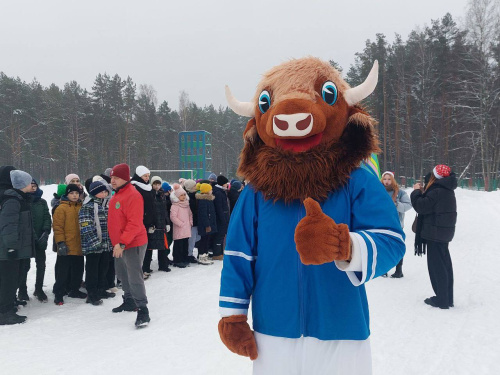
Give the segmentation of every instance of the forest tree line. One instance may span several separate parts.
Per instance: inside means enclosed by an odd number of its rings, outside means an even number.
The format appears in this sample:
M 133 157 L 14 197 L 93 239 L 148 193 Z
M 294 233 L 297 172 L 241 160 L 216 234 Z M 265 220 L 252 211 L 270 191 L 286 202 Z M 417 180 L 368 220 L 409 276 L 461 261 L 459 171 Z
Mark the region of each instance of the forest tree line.
M 379 156 L 381 169 L 394 171 L 397 177 L 419 179 L 437 163 L 450 164 L 460 179 L 481 178 L 490 190 L 495 187 L 500 175 L 500 31 L 499 0 L 470 0 L 462 27 L 448 14 L 426 26 L 412 31 L 405 42 L 398 34 L 390 44 L 384 34 L 377 34 L 374 40 L 367 40 L 364 50 L 356 54 L 356 61 L 343 75 L 350 85 L 357 85 L 365 79 L 375 59 L 380 62 L 379 82 L 375 92 L 362 103 L 378 121 L 377 128 L 382 152 Z M 179 131 L 206 130 L 212 134 L 212 171 L 234 177 L 242 144 L 242 133 L 247 121 L 226 107 L 198 106 L 190 100 L 187 92 L 180 92 L 179 108 L 173 110 L 165 100 L 158 104 L 154 87 L 147 85 L 138 85 L 129 77 L 123 78 L 118 75 L 98 74 L 90 91 L 73 81 L 61 88 L 54 84 L 44 87 L 35 80 L 28 82 L 0 73 L 0 165 L 11 164 L 49 182 L 58 182 L 68 173 L 77 173 L 83 178 L 98 174 L 119 162 L 127 162 L 134 168 L 141 163 L 151 169 L 179 169 L 178 136 Z M 332 59 L 333 65 L 341 69 Z

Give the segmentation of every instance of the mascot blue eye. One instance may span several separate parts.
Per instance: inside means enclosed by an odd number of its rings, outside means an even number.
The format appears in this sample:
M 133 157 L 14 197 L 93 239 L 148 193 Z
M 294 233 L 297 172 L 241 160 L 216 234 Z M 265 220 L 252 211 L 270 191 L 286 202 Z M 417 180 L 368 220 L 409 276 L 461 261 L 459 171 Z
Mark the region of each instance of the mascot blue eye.
M 338 94 L 336 85 L 332 82 L 328 81 L 323 84 L 322 89 L 322 97 L 325 102 L 330 105 L 334 105 L 337 100 Z
M 259 98 L 259 109 L 263 115 L 270 107 L 271 105 L 271 100 L 269 92 L 265 90 L 263 90 L 260 95 Z

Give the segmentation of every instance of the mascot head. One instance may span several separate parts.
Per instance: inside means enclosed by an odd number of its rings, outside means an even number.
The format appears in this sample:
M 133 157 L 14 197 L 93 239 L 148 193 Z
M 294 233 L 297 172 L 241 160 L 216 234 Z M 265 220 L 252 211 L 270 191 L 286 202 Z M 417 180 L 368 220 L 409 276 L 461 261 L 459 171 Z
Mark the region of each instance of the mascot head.
M 325 199 L 329 193 L 345 184 L 351 172 L 373 152 L 379 151 L 377 138 L 374 131 L 375 121 L 357 104 L 372 93 L 376 86 L 378 77 L 378 64 L 376 60 L 366 80 L 352 89 L 342 78 L 340 73 L 328 63 L 311 57 L 287 61 L 265 73 L 251 102 L 238 102 L 226 85 L 226 97 L 232 110 L 239 115 L 251 117 L 244 132 L 244 147 L 241 154 L 238 174 L 251 182 L 255 189 L 262 192 L 269 199 L 290 201 L 310 197 L 319 200 Z

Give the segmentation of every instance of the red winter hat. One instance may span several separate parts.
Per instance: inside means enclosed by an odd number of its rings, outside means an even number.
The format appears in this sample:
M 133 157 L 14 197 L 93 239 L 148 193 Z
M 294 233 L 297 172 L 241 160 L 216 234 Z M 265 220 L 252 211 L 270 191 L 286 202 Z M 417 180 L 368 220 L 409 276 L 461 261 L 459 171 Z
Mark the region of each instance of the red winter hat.
M 445 165 L 437 165 L 433 170 L 433 172 L 434 176 L 438 179 L 442 179 L 442 178 L 450 176 L 451 170 L 451 169 L 449 166 Z
M 122 179 L 126 181 L 130 181 L 130 169 L 128 165 L 124 163 L 114 166 L 110 174 L 110 176 L 114 176 Z

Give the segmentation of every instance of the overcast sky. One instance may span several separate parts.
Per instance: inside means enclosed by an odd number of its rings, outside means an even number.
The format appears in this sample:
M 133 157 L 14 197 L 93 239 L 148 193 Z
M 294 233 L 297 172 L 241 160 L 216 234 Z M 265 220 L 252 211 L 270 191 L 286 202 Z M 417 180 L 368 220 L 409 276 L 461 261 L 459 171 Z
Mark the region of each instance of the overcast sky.
M 187 91 L 191 100 L 202 106 L 208 104 L 225 105 L 224 85 L 229 84 L 237 98 L 242 101 L 250 100 L 261 74 L 273 66 L 289 59 L 310 55 L 339 61 L 345 72 L 354 61 L 355 53 L 362 51 L 367 39 L 374 39 L 376 33 L 384 33 L 392 42 L 395 33 L 401 34 L 405 40 L 410 31 L 450 12 L 456 20 L 463 17 L 467 0 L 423 0 L 417 1 L 395 0 L 330 0 L 228 1 L 218 0 L 178 1 L 162 0 L 60 0 L 2 0 L 0 4 L 0 70 L 9 76 L 17 76 L 28 82 L 35 77 L 44 87 L 54 82 L 61 87 L 72 79 L 90 91 L 97 73 L 119 74 L 123 79 L 130 75 L 136 84 L 151 84 L 157 91 L 158 101 L 167 100 L 171 108 L 177 109 L 180 89 Z

